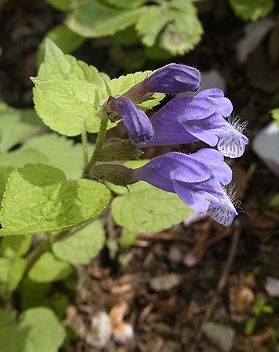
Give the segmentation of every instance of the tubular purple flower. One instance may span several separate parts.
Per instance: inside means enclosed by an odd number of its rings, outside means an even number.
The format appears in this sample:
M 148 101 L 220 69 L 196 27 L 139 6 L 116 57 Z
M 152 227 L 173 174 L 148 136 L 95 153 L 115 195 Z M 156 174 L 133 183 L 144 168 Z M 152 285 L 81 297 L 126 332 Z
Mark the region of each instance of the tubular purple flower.
M 200 214 L 206 213 L 215 220 L 225 226 L 230 226 L 237 214 L 236 210 L 225 190 L 224 186 L 230 183 L 232 178 L 232 172 L 230 168 L 224 161 L 224 156 L 214 149 L 204 148 L 191 155 L 175 152 L 168 153 L 153 159 L 141 168 L 133 170 L 133 182 L 141 180 L 148 182 L 154 186 L 169 192 L 174 192 L 188 205 L 195 211 Z
M 143 83 L 146 88 L 149 92 L 157 92 L 169 94 L 175 94 L 190 91 L 197 91 L 200 86 L 200 72 L 195 68 L 187 65 L 177 64 L 171 63 L 157 70 L 144 81 Z
M 157 70 L 144 80 L 140 82 L 123 94 L 125 96 L 132 100 L 135 103 L 150 99 L 155 92 L 169 94 L 176 94 L 189 91 L 196 91 L 199 89 L 201 80 L 200 73 L 196 68 L 189 66 L 178 64 L 171 63 Z
M 108 103 L 107 109 L 109 113 L 117 113 L 122 120 L 127 130 L 129 136 L 133 143 L 137 144 L 140 143 L 144 143 L 148 140 L 153 137 L 154 133 L 152 125 L 150 120 L 146 114 L 142 111 L 136 108 L 130 99 L 122 96 L 111 100 Z
M 199 93 L 193 97 L 181 97 L 173 99 L 154 115 L 151 120 L 154 131 L 154 136 L 151 141 L 146 144 L 146 146 L 166 145 L 191 143 L 199 140 L 204 142 L 213 147 L 217 145 L 217 148 L 224 156 L 234 158 L 241 156 L 245 150 L 245 145 L 248 144 L 248 138 L 241 133 L 245 126 L 238 125 L 237 121 L 232 121 L 232 124 L 224 118 L 230 116 L 233 110 L 232 102 L 224 96 L 223 90 L 218 89 L 207 89 Z

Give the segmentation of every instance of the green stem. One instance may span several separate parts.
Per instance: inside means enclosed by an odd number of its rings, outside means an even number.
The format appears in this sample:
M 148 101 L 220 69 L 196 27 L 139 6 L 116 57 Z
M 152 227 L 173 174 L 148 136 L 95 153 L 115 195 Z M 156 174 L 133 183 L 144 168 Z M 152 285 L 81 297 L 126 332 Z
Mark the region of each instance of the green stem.
M 98 160 L 106 135 L 107 128 L 108 122 L 108 116 L 106 112 L 103 112 L 101 120 L 100 127 L 99 131 L 94 150 L 93 154 L 90 160 L 89 161 L 87 166 L 83 174 L 83 177 L 87 178 L 90 172 L 90 171 L 94 166 Z
M 87 133 L 85 129 L 84 129 L 81 134 L 81 137 L 83 149 L 84 166 L 84 171 L 87 167 L 89 158 L 88 153 L 88 146 Z

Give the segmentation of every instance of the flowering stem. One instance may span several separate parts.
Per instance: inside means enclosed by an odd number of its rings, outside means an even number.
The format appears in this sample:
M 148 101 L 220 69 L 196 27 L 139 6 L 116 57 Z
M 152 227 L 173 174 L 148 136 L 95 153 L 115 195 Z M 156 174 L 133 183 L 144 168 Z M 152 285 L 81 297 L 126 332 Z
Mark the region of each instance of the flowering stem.
M 101 123 L 100 121 L 100 127 L 98 135 L 95 146 L 94 151 L 91 158 L 88 163 L 86 169 L 84 170 L 83 177 L 87 178 L 90 173 L 90 171 L 94 166 L 98 160 L 106 135 L 106 132 L 108 123 L 108 119 L 109 119 L 107 114 L 104 110 L 102 113 Z
M 84 171 L 87 167 L 89 158 L 88 153 L 88 146 L 87 133 L 85 127 L 81 134 L 81 137 L 83 149 L 84 166 Z

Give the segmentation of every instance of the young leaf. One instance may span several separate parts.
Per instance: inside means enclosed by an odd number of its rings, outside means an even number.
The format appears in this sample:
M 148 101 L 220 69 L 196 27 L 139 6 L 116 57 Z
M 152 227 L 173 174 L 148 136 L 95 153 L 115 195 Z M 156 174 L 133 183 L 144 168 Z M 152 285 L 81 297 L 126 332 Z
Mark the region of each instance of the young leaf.
M 21 314 L 18 325 L 14 320 L 10 313 L 0 308 L 0 343 L 1 351 L 6 352 L 32 352 L 36 351 L 41 352 L 57 352 L 60 346 L 62 345 L 65 338 L 65 330 L 51 310 L 43 307 L 29 309 Z
M 112 214 L 117 224 L 132 232 L 151 232 L 159 231 L 170 228 L 172 226 L 179 223 L 189 215 L 192 213 L 192 210 L 183 203 L 175 194 L 163 191 L 143 182 L 139 182 L 129 187 L 130 192 L 128 192 L 115 198 L 112 203 Z
M 41 163 L 43 163 L 47 161 L 47 159 L 45 155 L 35 149 L 25 149 L 21 148 L 14 151 L 7 153 L 0 153 L 0 165 L 1 165 L 7 168 L 16 168 L 25 166 L 26 164 L 43 162 Z
M 89 132 L 98 132 L 100 123 L 100 118 L 97 105 L 96 107 L 97 99 L 96 100 L 97 93 L 96 86 L 88 82 L 79 80 L 67 81 L 54 80 L 44 81 L 36 79 L 34 81 L 35 85 L 34 96 L 35 109 L 46 125 L 63 135 L 70 136 L 75 136 L 81 134 L 84 129 Z
M 7 151 L 16 144 L 22 142 L 26 138 L 38 131 L 41 126 L 40 120 L 33 110 L 22 110 L 14 109 L 10 107 L 5 104 L 0 102 L 0 152 L 5 152 Z
M 23 275 L 26 266 L 26 262 L 25 259 L 21 258 L 0 258 L 0 296 L 4 298 L 16 289 Z
M 251 20 L 255 21 L 260 18 L 266 16 L 273 8 L 275 1 L 273 0 L 252 0 L 254 1 L 248 0 L 229 0 L 231 6 L 236 14 L 245 20 Z
M 5 190 L 7 181 L 10 174 L 13 170 L 13 168 L 9 167 L 2 167 L 1 165 L 0 170 L 0 201 L 2 201 L 2 197 Z M 1 164 L 1 153 L 0 155 L 0 166 Z
M 28 165 L 12 172 L 9 178 L 2 203 L 3 207 L 0 214 L 2 227 L 0 231 L 0 235 L 17 235 L 32 234 L 40 232 L 46 232 L 57 231 L 77 226 L 96 216 L 105 208 L 109 201 L 110 197 L 108 189 L 103 185 L 95 181 L 82 179 L 74 182 L 66 182 L 65 174 L 61 170 L 48 166 L 40 164 Z
M 152 72 L 153 71 L 146 71 L 142 72 L 137 72 L 133 74 L 129 74 L 121 76 L 118 78 L 112 79 L 108 84 L 111 91 L 111 95 L 115 97 L 120 95 L 122 94 L 131 88 L 131 87 L 147 78 Z M 165 97 L 165 95 L 161 93 L 155 93 L 152 99 L 140 104 L 139 105 L 140 108 L 145 109 L 150 109 L 154 107 L 159 104 L 161 100 Z
M 173 0 L 170 4 L 170 9 L 169 10 L 173 17 L 173 22 L 169 23 L 163 32 L 160 41 L 160 46 L 174 55 L 182 55 L 187 52 L 193 49 L 195 45 L 199 43 L 201 36 L 203 32 L 202 26 L 198 18 L 196 13 L 196 9 L 192 3 L 181 0 Z
M 96 257 L 102 249 L 104 245 L 105 237 L 105 233 L 102 222 L 100 220 L 96 220 L 90 224 L 85 227 L 80 229 L 79 231 L 70 237 L 62 241 L 55 242 L 52 247 L 54 253 L 57 257 L 74 265 L 83 264 L 88 264 L 90 260 Z
M 128 10 L 120 9 L 106 5 L 100 1 L 96 0 L 85 0 L 76 3 L 73 11 L 69 17 L 66 24 L 68 25 L 71 30 L 85 37 L 99 37 L 111 35 L 132 25 L 136 22 L 141 12 L 141 9 L 134 9 Z
M 21 348 L 17 351 L 28 352 L 38 351 L 43 352 L 57 352 L 59 348 L 62 344 L 65 338 L 65 329 L 57 319 L 55 315 L 50 309 L 43 307 L 39 307 L 37 308 L 32 308 L 22 313 L 20 317 L 19 324 L 19 339 L 22 343 Z
M 44 164 L 59 168 L 64 172 L 67 178 L 73 180 L 77 179 L 81 177 L 83 165 L 82 150 L 82 145 L 79 143 L 74 144 L 73 140 L 54 134 L 46 134 L 40 136 L 34 137 L 26 142 L 22 148 L 22 150 L 27 150 L 34 149 L 38 152 L 42 154 L 45 159 L 41 160 Z M 94 152 L 93 151 L 93 145 L 90 149 L 90 153 Z M 1 162 L 1 156 L 0 158 L 0 164 Z
M 72 31 L 66 26 L 63 24 L 59 24 L 53 28 L 46 34 L 46 38 L 50 39 L 60 47 L 64 53 L 68 54 L 72 52 L 81 46 L 81 45 L 85 40 L 85 39 L 76 33 Z M 43 60 L 45 55 L 45 39 L 40 43 L 39 48 L 37 54 L 37 65 L 39 66 Z
M 148 0 L 112 0 L 103 0 L 108 4 L 116 7 L 123 8 L 135 8 L 139 7 L 148 1 Z
M 0 250 L 1 248 L 1 254 L 4 256 L 9 258 L 20 257 L 24 256 L 27 253 L 31 246 L 32 242 L 32 236 L 24 236 L 26 237 L 20 236 L 22 237 L 16 236 L 6 237 L 2 238 L 1 245 Z
M 161 30 L 165 27 L 168 22 L 173 20 L 172 14 L 166 6 L 147 6 L 141 14 L 138 21 L 136 25 L 136 29 L 139 35 L 141 36 L 143 44 L 150 47 L 154 45 L 157 37 Z
M 29 272 L 28 276 L 31 280 L 35 282 L 42 283 L 57 281 L 63 280 L 65 278 L 70 274 L 72 269 L 70 265 L 66 262 L 58 259 L 52 254 L 49 252 L 47 252 L 42 255 Z

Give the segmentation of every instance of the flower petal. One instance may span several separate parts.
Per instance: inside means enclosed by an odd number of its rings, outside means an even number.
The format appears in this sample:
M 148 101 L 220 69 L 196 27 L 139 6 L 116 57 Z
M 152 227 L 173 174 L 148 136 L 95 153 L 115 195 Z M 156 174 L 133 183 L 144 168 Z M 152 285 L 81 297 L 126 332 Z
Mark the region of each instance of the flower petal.
M 200 72 L 193 67 L 180 64 L 171 63 L 157 70 L 143 82 L 146 91 L 153 92 L 157 92 L 169 94 L 175 94 L 183 92 L 192 91 L 196 91 L 200 86 Z
M 137 109 L 130 99 L 125 97 L 121 96 L 117 98 L 110 101 L 110 108 L 118 113 L 122 119 L 124 124 L 127 129 L 128 134 L 134 144 L 143 143 L 152 138 L 154 134 L 154 131 L 150 120 L 146 114 L 141 110 Z

